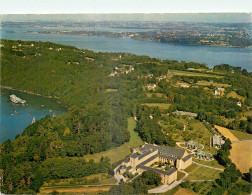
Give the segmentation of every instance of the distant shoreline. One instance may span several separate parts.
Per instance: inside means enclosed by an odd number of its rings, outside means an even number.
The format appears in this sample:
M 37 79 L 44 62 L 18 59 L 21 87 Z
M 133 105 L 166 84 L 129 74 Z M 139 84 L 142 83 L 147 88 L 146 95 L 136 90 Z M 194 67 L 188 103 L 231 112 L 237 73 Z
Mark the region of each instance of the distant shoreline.
M 252 45 L 236 46 L 231 45 L 213 44 L 197 44 L 199 43 L 185 44 L 181 43 L 172 41 L 158 41 L 153 38 L 146 38 L 132 37 L 129 35 L 133 33 L 131 32 L 127 32 L 127 35 L 124 37 L 121 33 L 105 31 L 85 31 L 87 30 L 81 31 L 68 31 L 70 30 L 62 31 L 54 30 L 51 30 L 47 31 L 32 31 L 24 32 L 22 33 L 32 34 L 36 33 L 47 34 L 54 34 L 69 35 L 82 36 L 87 37 L 94 36 L 112 38 L 128 38 L 134 40 L 144 41 L 160 43 L 166 43 L 178 45 L 187 46 L 201 46 L 216 47 L 220 47 L 239 48 L 245 48 L 252 47 Z

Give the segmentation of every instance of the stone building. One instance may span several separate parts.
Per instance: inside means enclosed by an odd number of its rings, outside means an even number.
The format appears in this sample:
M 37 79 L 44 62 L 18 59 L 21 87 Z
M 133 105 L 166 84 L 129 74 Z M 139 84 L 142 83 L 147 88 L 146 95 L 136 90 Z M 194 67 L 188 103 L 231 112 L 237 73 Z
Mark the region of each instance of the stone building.
M 216 145 L 219 146 L 223 145 L 225 142 L 220 135 L 216 134 L 215 135 L 211 137 L 210 144 L 211 147 L 215 147 Z
M 160 175 L 162 179 L 162 183 L 166 184 L 170 184 L 177 180 L 177 170 L 181 170 L 185 169 L 192 164 L 192 157 L 187 151 L 166 146 L 162 146 L 162 147 L 154 145 L 146 144 L 141 147 L 138 148 L 136 152 L 132 154 L 129 158 L 125 159 L 120 167 L 120 174 L 123 174 L 126 170 L 134 174 L 137 173 L 142 173 L 142 172 L 147 170 L 151 170 L 159 174 L 161 174 Z M 173 166 L 175 166 L 174 167 L 167 171 L 149 167 L 150 166 L 156 162 L 168 163 Z

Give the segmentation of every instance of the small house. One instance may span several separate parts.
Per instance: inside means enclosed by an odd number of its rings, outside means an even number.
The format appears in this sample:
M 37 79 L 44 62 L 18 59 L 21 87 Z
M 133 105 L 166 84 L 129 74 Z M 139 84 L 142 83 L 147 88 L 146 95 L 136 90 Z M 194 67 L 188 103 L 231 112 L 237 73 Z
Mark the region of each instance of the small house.
M 156 86 L 156 84 L 148 84 L 147 87 L 148 90 L 155 90 Z
M 215 90 L 214 95 L 221 95 L 221 91 L 217 90 Z
M 242 106 L 241 101 L 238 101 L 237 104 L 240 108 Z
M 187 84 L 180 84 L 180 87 L 185 88 L 189 88 L 189 85 Z

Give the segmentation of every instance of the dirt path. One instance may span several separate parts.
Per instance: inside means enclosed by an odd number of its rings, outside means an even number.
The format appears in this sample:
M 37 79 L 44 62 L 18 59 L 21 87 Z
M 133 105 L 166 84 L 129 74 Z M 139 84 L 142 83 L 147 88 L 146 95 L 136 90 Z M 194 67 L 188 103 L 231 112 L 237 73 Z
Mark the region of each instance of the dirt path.
M 198 163 L 194 161 L 193 162 L 194 164 L 205 167 L 212 169 L 219 170 L 220 171 L 224 171 L 224 169 L 213 167 L 206 165 Z

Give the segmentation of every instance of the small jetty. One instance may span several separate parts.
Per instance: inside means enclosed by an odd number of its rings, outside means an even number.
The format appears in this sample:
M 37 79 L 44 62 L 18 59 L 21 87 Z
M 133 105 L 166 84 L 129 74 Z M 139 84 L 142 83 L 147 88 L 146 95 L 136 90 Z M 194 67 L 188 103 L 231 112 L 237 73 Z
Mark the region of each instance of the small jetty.
M 14 103 L 19 104 L 17 103 L 25 104 L 26 102 L 27 101 L 23 100 L 15 95 L 13 94 L 11 95 L 10 96 L 10 101 L 12 101 Z

